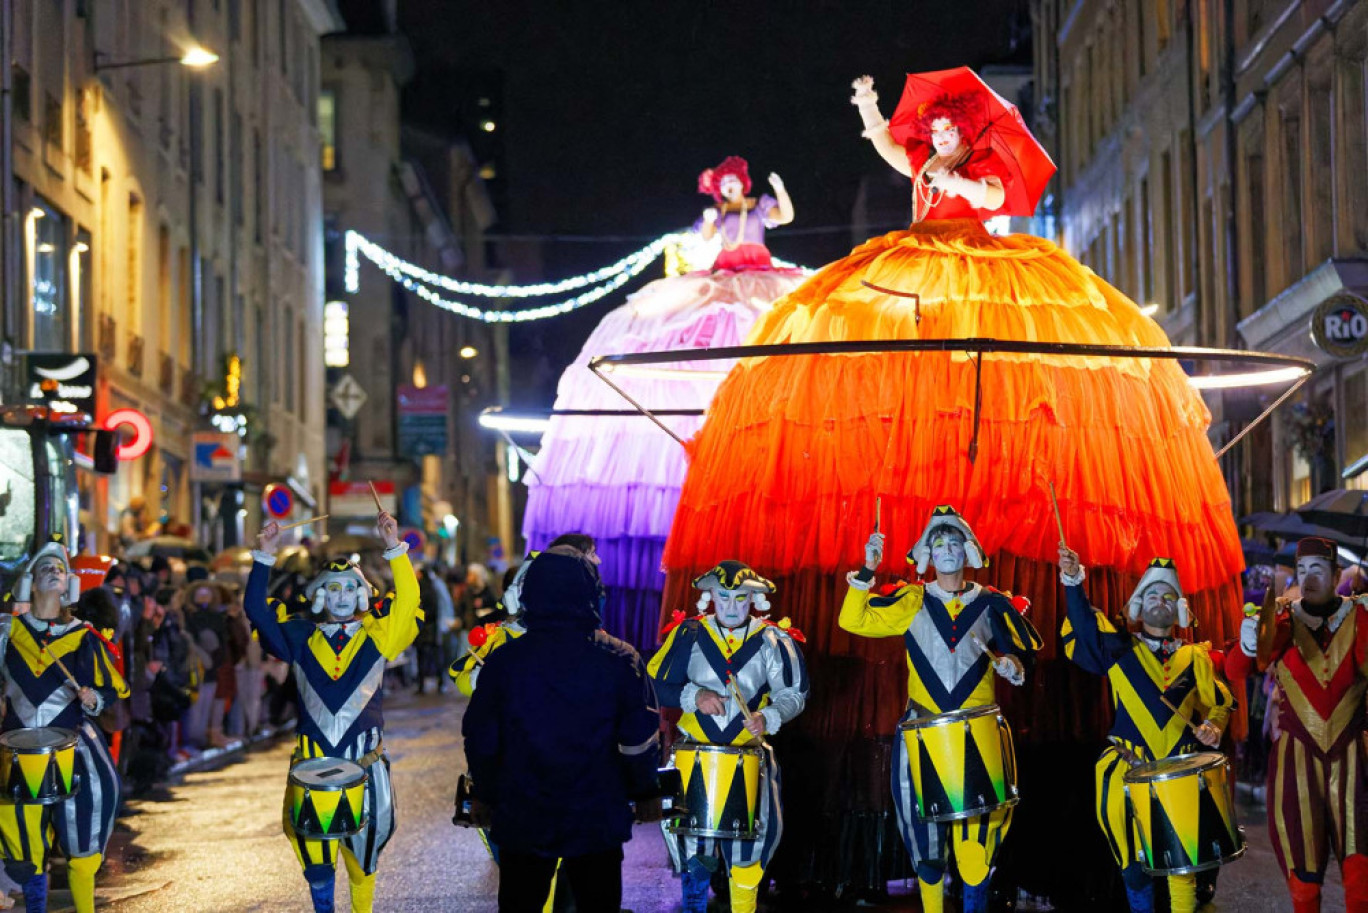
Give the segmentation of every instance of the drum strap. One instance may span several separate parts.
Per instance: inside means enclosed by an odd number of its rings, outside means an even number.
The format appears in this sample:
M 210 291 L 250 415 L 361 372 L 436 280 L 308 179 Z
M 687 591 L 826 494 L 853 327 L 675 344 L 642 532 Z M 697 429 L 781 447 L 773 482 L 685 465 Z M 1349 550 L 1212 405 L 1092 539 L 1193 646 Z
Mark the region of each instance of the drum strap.
M 383 741 L 373 749 L 354 762 L 364 769 L 368 768 L 382 757 L 383 753 Z

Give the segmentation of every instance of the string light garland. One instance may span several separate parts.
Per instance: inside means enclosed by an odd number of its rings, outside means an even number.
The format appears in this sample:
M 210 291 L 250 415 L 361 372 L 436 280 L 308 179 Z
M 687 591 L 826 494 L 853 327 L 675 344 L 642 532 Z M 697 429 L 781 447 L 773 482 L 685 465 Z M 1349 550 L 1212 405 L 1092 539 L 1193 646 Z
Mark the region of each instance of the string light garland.
M 670 232 L 612 264 L 591 272 L 556 282 L 516 286 L 499 286 L 468 282 L 434 273 L 393 254 L 353 229 L 345 233 L 344 285 L 349 294 L 359 291 L 360 260 L 363 256 L 393 280 L 428 302 L 461 316 L 489 323 L 518 323 L 564 315 L 601 299 L 640 274 L 671 247 L 687 244 L 694 235 L 688 232 Z M 559 302 L 518 310 L 487 309 L 464 301 L 444 297 L 432 286 L 460 294 L 493 299 L 514 299 L 551 296 L 594 286 L 579 294 Z M 775 258 L 776 266 L 812 273 L 809 269 Z

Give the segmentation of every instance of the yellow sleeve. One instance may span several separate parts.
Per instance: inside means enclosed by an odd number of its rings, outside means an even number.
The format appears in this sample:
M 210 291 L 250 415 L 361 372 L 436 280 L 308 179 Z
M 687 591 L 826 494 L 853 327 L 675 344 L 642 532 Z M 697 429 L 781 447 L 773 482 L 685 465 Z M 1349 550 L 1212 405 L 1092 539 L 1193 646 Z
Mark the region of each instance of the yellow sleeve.
M 472 695 L 475 687 L 478 670 L 483 660 L 498 647 L 502 645 L 509 639 L 504 627 L 500 624 L 488 636 L 484 644 L 477 648 L 472 649 L 452 663 L 448 670 L 448 674 L 456 685 L 458 692 L 468 697 Z
M 922 606 L 923 587 L 909 584 L 892 596 L 877 596 L 868 591 L 850 587 L 844 599 L 838 621 L 839 627 L 848 632 L 868 637 L 890 637 L 903 635 Z
M 419 605 L 419 589 L 417 579 L 408 556 L 404 553 L 390 560 L 390 564 L 395 586 L 388 613 L 381 618 L 368 613 L 362 621 L 365 629 L 383 655 L 388 659 L 393 660 L 416 639 L 423 614 Z
M 95 634 L 87 632 L 86 637 L 90 639 L 92 650 L 93 684 L 96 689 L 112 689 L 118 698 L 125 699 L 130 696 L 130 690 L 124 679 L 115 666 L 111 655 L 103 642 Z

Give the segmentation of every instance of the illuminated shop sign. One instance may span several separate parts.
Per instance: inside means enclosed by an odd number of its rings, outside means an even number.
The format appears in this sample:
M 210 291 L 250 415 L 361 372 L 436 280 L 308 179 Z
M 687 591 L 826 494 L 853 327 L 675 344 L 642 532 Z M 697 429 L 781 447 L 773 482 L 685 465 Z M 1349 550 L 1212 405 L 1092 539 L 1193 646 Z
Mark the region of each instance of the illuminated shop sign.
M 44 353 L 31 352 L 24 355 L 24 375 L 27 398 L 32 402 L 43 403 L 58 412 L 94 414 L 97 371 L 97 358 L 94 354 Z

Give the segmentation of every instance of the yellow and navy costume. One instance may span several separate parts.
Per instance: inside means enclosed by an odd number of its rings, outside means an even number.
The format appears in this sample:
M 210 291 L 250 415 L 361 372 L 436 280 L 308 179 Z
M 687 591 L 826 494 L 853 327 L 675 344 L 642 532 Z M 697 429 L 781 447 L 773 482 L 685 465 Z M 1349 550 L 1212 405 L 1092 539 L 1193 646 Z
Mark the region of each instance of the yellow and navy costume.
M 867 637 L 903 637 L 907 657 L 909 702 L 903 721 L 996 703 L 994 662 L 978 643 L 986 644 L 994 653 L 1018 657 L 1025 668 L 1042 643 L 1039 635 L 1006 594 L 973 583 L 953 594 L 932 583 L 907 585 L 888 596 L 871 595 L 872 578 L 853 577 L 837 622 L 844 631 Z M 924 906 L 939 911 L 942 900 L 941 883 L 952 847 L 958 871 L 966 886 L 964 910 L 986 909 L 989 875 L 1012 818 L 1011 807 L 954 822 L 931 822 L 919 817 L 916 793 L 910 771 L 905 740 L 896 738 L 892 772 L 893 799 L 904 842 L 918 872 Z
M 121 796 L 121 780 L 94 719 L 112 700 L 129 697 L 129 691 L 104 644 L 92 628 L 78 620 L 45 622 L 26 615 L 0 617 L 0 649 L 4 649 L 4 732 L 20 728 L 61 727 L 79 733 L 74 773 L 81 787 L 72 798 L 49 806 L 0 803 L 0 849 L 8 875 L 27 887 L 30 880 L 43 875 L 48 853 L 54 842 L 68 858 L 74 903 L 81 912 L 94 909 L 94 878 L 112 831 Z M 100 697 L 95 713 L 87 712 L 53 657 L 59 659 L 82 686 L 92 688 Z
M 1109 737 L 1114 743 L 1103 751 L 1095 766 L 1096 815 L 1125 881 L 1131 909 L 1137 913 L 1153 910 L 1152 882 L 1140 865 L 1141 844 L 1125 793 L 1124 775 L 1135 762 L 1145 763 L 1178 755 L 1209 750 L 1195 739 L 1188 723 L 1194 716 L 1223 729 L 1234 705 L 1232 694 L 1218 676 L 1207 644 L 1189 644 L 1175 638 L 1145 638 L 1118 628 L 1102 613 L 1091 606 L 1082 587 L 1083 573 L 1076 577 L 1061 576 L 1066 596 L 1066 617 L 1060 631 L 1066 657 L 1089 673 L 1106 676 L 1115 712 Z M 1173 913 L 1190 913 L 1196 907 L 1196 877 L 1192 874 L 1169 876 L 1169 891 Z M 1165 705 L 1165 701 L 1178 709 L 1178 714 Z
M 668 629 L 666 640 L 647 666 L 661 704 L 683 710 L 679 724 L 684 740 L 716 745 L 740 745 L 753 742 L 755 737 L 745 728 L 747 719 L 730 699 L 721 717 L 700 713 L 695 700 L 704 688 L 726 698 L 729 693 L 727 678 L 733 678 L 749 712 L 764 717 L 766 733 L 773 733 L 803 712 L 810 688 L 805 661 L 785 621 L 777 624 L 751 616 L 735 630 L 722 627 L 713 613 L 707 610 Z M 750 840 L 675 835 L 665 830 L 666 842 L 675 870 L 684 876 L 685 913 L 706 904 L 707 868 L 719 856 L 728 869 L 732 911 L 743 913 L 754 910 L 763 872 L 772 859 L 783 831 L 779 767 L 771 749 L 765 748 L 765 773 L 757 813 L 757 838 Z M 725 562 L 709 574 L 723 573 L 718 583 L 726 589 L 741 588 L 745 571 L 772 590 L 772 585 L 738 562 Z
M 370 913 L 379 855 L 396 828 L 395 805 L 389 774 L 389 761 L 382 744 L 384 677 L 387 662 L 396 659 L 416 638 L 421 618 L 417 579 L 407 555 L 407 544 L 401 543 L 386 552 L 396 589 L 374 610 L 353 621 L 322 623 L 288 616 L 285 606 L 266 597 L 272 556 L 257 551 L 245 594 L 245 609 L 267 652 L 292 665 L 299 697 L 300 713 L 292 764 L 309 757 L 345 758 L 362 766 L 368 773 L 363 810 L 368 819 L 367 827 L 351 838 L 329 841 L 305 840 L 294 834 L 286 808 L 282 822 L 313 891 L 316 911 L 331 910 L 331 890 L 339 842 L 348 871 L 353 913 Z M 345 573 L 352 567 L 335 561 L 323 573 Z M 326 896 L 319 892 L 326 881 Z
M 484 626 L 486 637 L 485 641 L 477 647 L 473 647 L 464 655 L 453 662 L 446 673 L 453 680 L 459 692 L 468 697 L 473 694 L 482 663 L 494 650 L 511 640 L 516 639 L 526 633 L 526 629 L 518 618 L 512 618 L 498 624 L 488 624 Z

